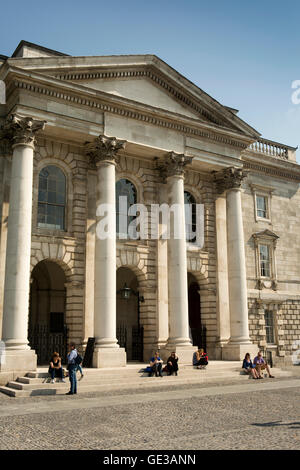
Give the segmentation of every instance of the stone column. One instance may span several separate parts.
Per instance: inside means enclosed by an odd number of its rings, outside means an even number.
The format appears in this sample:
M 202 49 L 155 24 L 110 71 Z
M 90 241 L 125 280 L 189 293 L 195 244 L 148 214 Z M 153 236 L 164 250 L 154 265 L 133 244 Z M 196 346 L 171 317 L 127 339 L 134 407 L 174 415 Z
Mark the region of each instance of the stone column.
M 97 169 L 96 223 L 95 258 L 94 311 L 94 332 L 96 340 L 96 345 L 93 360 L 93 367 L 99 367 L 126 366 L 126 354 L 124 349 L 118 346 L 116 336 L 116 222 L 115 199 L 115 173 L 116 157 L 119 150 L 125 147 L 126 142 L 100 135 L 93 143 L 87 146 L 87 152 Z M 103 227 L 107 233 L 103 233 Z
M 168 241 L 168 280 L 169 302 L 169 336 L 168 341 L 164 355 L 168 354 L 173 351 L 177 353 L 180 363 L 191 363 L 193 352 L 197 349 L 192 346 L 189 336 L 188 297 L 187 272 L 187 256 L 185 224 L 184 197 L 184 167 L 193 159 L 184 155 L 170 152 L 167 157 L 162 168 L 167 185 L 167 189 L 169 197 L 168 203 L 171 210 L 170 217 L 170 237 Z M 176 209 L 176 214 L 172 209 L 172 205 Z
M 215 206 L 216 228 L 216 246 L 217 268 L 217 309 L 218 331 L 218 342 L 217 346 L 218 354 L 218 359 L 222 359 L 222 349 L 224 345 L 228 343 L 230 336 L 230 319 L 229 300 L 228 277 L 227 243 L 227 234 L 226 197 L 223 195 L 216 197 Z
M 241 186 L 246 174 L 241 168 L 228 168 L 216 175 L 217 188 L 219 193 L 226 191 L 227 233 L 228 275 L 230 318 L 230 339 L 228 344 L 224 346 L 222 358 L 226 360 L 240 360 L 244 358 L 247 351 L 252 355 L 257 353 L 257 347 L 251 343 L 249 335 L 248 314 L 248 302 L 245 251 L 241 196 Z
M 34 351 L 30 350 L 27 337 L 28 333 L 28 318 L 30 278 L 31 233 L 32 209 L 33 154 L 36 132 L 44 128 L 44 122 L 12 115 L 2 129 L 2 135 L 10 140 L 13 151 L 9 207 L 5 272 L 2 337 L 6 348 L 6 358 L 5 363 L 0 365 L 0 371 L 23 371 L 36 369 L 36 356 Z

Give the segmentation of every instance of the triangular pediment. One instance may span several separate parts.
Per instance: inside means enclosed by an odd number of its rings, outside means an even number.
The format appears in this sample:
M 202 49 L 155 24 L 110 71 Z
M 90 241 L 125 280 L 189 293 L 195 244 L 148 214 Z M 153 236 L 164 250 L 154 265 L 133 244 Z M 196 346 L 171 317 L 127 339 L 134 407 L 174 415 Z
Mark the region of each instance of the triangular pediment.
M 125 98 L 147 105 L 162 109 L 196 119 L 200 118 L 199 113 L 186 106 L 183 105 L 159 87 L 154 84 L 147 78 L 140 78 L 131 77 L 123 79 L 99 79 L 81 80 L 80 84 L 89 88 L 101 91 Z
M 268 229 L 265 229 L 265 230 L 258 232 L 254 233 L 253 236 L 254 239 L 269 239 L 276 240 L 280 238 L 280 237 L 273 232 Z
M 62 55 L 47 57 L 29 57 L 8 59 L 8 64 L 41 74 L 45 76 L 49 76 L 64 82 L 73 83 L 89 90 L 95 90 L 116 96 L 153 108 L 164 110 L 220 128 L 235 132 L 247 137 L 257 138 L 261 135 L 245 122 L 238 117 L 235 110 L 218 102 L 163 61 L 154 55 L 110 56 L 98 56 L 74 57 Z

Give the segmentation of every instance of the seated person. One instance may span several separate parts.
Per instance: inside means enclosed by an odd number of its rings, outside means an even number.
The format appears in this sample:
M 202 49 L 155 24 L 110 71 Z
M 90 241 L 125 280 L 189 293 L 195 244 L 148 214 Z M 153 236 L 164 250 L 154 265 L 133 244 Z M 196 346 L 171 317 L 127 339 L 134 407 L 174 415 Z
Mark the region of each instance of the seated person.
M 246 353 L 245 357 L 243 361 L 242 369 L 243 369 L 245 373 L 250 374 L 252 375 L 253 379 L 258 379 L 259 377 L 254 365 L 253 364 L 249 353 Z
M 266 369 L 269 376 L 269 378 L 273 378 L 275 377 L 271 375 L 269 366 L 268 366 L 266 361 L 263 359 L 261 350 L 259 351 L 257 356 L 254 359 L 253 363 L 255 367 L 258 374 L 258 378 L 260 379 L 264 378 L 261 375 L 261 371 Z
M 149 377 L 153 376 L 154 372 L 156 377 L 159 374 L 160 377 L 162 377 L 162 366 L 163 362 L 161 358 L 160 357 L 158 352 L 156 352 L 154 356 L 154 357 L 151 358 L 150 362 L 150 366 L 151 370 L 149 373 Z
M 61 364 L 61 359 L 58 353 L 56 352 L 54 352 L 51 359 L 49 369 L 49 371 L 48 371 L 51 376 L 51 383 L 54 383 L 54 378 L 56 377 L 60 378 L 62 382 L 66 382 L 65 381 L 63 377 L 63 370 Z
M 167 367 L 168 375 L 172 375 L 174 372 L 177 377 L 178 367 L 178 356 L 174 353 L 176 352 L 172 352 L 170 356 L 167 361 Z
M 208 364 L 208 357 L 206 353 L 205 354 L 204 349 L 201 348 L 201 349 L 194 353 L 193 358 L 193 365 L 197 367 L 199 369 L 205 369 L 207 364 Z

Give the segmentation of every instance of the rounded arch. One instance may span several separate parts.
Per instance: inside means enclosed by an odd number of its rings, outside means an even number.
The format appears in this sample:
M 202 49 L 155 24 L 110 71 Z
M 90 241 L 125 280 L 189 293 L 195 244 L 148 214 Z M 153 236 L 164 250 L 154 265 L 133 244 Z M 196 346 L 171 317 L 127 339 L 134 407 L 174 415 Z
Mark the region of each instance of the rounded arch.
M 141 179 L 135 175 L 128 171 L 119 171 L 121 172 L 116 172 L 116 184 L 118 183 L 117 182 L 123 179 L 130 181 L 132 183 L 136 190 L 137 201 L 136 202 L 141 204 L 144 202 L 143 193 L 143 183 Z
M 119 250 L 117 253 L 117 261 L 116 266 L 118 270 L 121 267 L 125 267 L 131 269 L 135 274 L 139 282 L 139 283 L 143 281 L 147 281 L 147 268 L 143 259 L 141 259 L 139 254 L 135 251 L 125 250 Z
M 35 268 L 40 262 L 47 261 L 55 263 L 60 266 L 63 271 L 64 271 L 66 278 L 66 280 L 71 277 L 73 273 L 71 268 L 66 261 L 62 258 L 48 256 L 44 256 L 41 250 L 39 250 L 34 254 L 36 255 L 31 257 L 30 269 L 31 275 L 32 273 Z M 63 252 L 63 250 L 59 250 L 59 246 L 57 250 Z

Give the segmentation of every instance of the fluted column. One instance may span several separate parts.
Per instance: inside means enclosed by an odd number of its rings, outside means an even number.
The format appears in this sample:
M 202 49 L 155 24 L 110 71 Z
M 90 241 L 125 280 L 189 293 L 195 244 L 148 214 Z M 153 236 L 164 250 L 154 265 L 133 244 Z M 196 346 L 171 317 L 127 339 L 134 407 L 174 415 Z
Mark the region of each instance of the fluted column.
M 115 169 L 117 152 L 124 147 L 126 142 L 100 135 L 95 141 L 87 146 L 87 152 L 97 169 L 96 223 L 95 258 L 94 313 L 94 329 L 96 341 L 96 346 L 93 361 L 94 367 L 102 367 L 126 365 L 126 354 L 124 348 L 119 348 L 116 337 L 116 225 L 115 194 Z M 107 234 L 103 233 L 103 229 L 107 230 Z
M 36 132 L 44 128 L 44 121 L 36 121 L 31 118 L 23 118 L 13 114 L 1 130 L 2 137 L 11 141 L 13 152 L 10 188 L 9 209 L 6 256 L 3 313 L 2 337 L 6 347 L 6 360 L 4 365 L 0 365 L 1 370 L 28 370 L 36 368 L 36 356 L 28 345 L 28 316 L 30 281 L 31 228 L 32 214 L 33 155 Z
M 234 360 L 238 360 L 243 359 L 246 352 L 253 353 L 257 353 L 257 347 L 251 343 L 249 334 L 248 317 L 248 300 L 246 270 L 245 248 L 242 209 L 241 196 L 241 188 L 243 179 L 246 177 L 246 173 L 240 168 L 227 168 L 221 172 L 216 176 L 217 186 L 219 193 L 226 191 L 227 233 L 228 278 L 230 315 L 230 339 L 228 344 L 223 347 L 223 359 Z
M 175 350 L 178 355 L 181 363 L 191 363 L 194 349 L 191 343 L 189 336 L 188 297 L 187 272 L 187 260 L 185 224 L 184 197 L 184 168 L 193 159 L 184 155 L 170 152 L 167 157 L 162 168 L 167 186 L 169 208 L 171 209 L 170 216 L 170 237 L 168 241 L 168 280 L 169 302 L 169 336 L 166 348 L 167 353 Z M 176 216 L 172 209 L 172 205 L 176 211 Z

